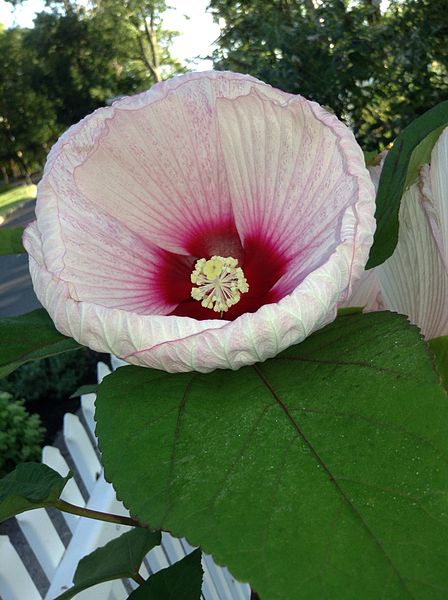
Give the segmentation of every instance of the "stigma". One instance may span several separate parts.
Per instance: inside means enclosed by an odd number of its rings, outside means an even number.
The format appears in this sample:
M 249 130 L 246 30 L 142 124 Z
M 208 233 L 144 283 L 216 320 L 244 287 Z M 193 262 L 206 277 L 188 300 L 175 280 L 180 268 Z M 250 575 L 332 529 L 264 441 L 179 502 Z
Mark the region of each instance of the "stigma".
M 242 293 L 248 292 L 249 286 L 242 270 L 238 265 L 238 260 L 231 257 L 212 256 L 209 260 L 202 258 L 197 261 L 194 270 L 191 275 L 191 282 L 197 286 L 192 288 L 191 293 L 192 298 L 201 302 L 202 306 L 221 313 L 221 316 L 232 306 L 238 303 Z

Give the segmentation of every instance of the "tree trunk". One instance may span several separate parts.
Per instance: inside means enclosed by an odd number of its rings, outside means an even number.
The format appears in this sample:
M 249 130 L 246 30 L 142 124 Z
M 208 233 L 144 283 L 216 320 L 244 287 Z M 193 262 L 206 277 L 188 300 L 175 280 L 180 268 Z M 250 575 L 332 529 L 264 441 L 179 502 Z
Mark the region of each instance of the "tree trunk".
M 0 169 L 2 173 L 4 186 L 9 184 L 9 179 L 8 172 L 4 165 L 0 165 Z
M 18 167 L 17 162 L 12 159 L 10 159 L 10 170 L 14 179 L 16 179 L 18 178 L 20 174 L 20 170 Z
M 140 53 L 143 61 L 144 63 L 151 73 L 153 77 L 156 82 L 160 81 L 160 77 L 158 72 L 154 67 L 154 66 L 148 57 L 146 52 L 142 38 L 138 35 L 138 40 L 140 49 Z
M 31 177 L 31 173 L 28 167 L 24 158 L 23 159 L 23 155 L 21 156 L 18 155 L 18 161 L 19 163 L 22 167 L 22 173 L 25 177 L 25 178 L 27 185 L 31 185 L 32 183 Z
M 370 25 L 374 25 L 378 23 L 381 19 L 380 0 L 365 0 L 366 5 L 369 9 L 369 13 L 367 17 L 368 22 Z
M 133 15 L 129 21 L 136 31 L 139 47 L 141 59 L 150 72 L 155 82 L 161 81 L 159 65 L 159 50 L 156 31 L 154 8 L 151 6 L 150 10 L 149 25 L 146 16 L 142 13 Z M 143 23 L 144 31 L 140 28 Z
M 161 77 L 159 67 L 160 67 L 159 52 L 155 22 L 154 6 L 151 9 L 149 27 L 146 19 L 144 19 L 144 24 L 146 37 L 151 51 L 151 62 L 153 67 L 152 69 L 153 75 L 156 81 L 157 82 L 161 81 Z
M 304 5 L 309 16 L 313 22 L 317 23 L 317 15 L 315 6 L 313 2 L 313 0 L 304 0 Z

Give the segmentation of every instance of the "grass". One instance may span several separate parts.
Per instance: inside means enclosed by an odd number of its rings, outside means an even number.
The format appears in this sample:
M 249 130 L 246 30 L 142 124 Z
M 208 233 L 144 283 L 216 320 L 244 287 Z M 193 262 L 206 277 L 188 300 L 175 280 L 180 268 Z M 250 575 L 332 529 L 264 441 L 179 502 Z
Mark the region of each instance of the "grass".
M 5 220 L 7 216 L 21 206 L 26 201 L 35 199 L 36 195 L 36 185 L 20 185 L 18 186 L 0 186 L 0 224 Z

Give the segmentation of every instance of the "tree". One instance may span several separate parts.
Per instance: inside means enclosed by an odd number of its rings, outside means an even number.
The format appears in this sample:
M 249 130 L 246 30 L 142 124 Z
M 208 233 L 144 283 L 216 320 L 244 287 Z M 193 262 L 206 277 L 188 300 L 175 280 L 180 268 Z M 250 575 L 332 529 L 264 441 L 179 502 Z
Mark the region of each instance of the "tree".
M 169 56 L 169 47 L 173 34 L 162 29 L 161 13 L 165 8 L 164 2 L 152 3 L 132 1 L 103 0 L 95 3 L 88 9 L 76 4 L 66 5 L 62 13 L 55 3 L 52 13 L 42 13 L 37 16 L 34 29 L 30 30 L 27 40 L 39 57 L 35 83 L 51 99 L 57 109 L 58 121 L 65 126 L 72 124 L 99 106 L 106 104 L 116 97 L 146 89 L 163 77 L 181 70 L 181 65 Z
M 215 19 L 224 23 L 214 58 L 216 68 L 248 72 L 284 90 L 302 94 L 329 107 L 352 127 L 360 142 L 368 149 L 379 149 L 388 144 L 405 125 L 446 96 L 447 86 L 447 59 L 444 52 L 448 38 L 448 16 L 445 0 L 392 0 L 387 11 L 381 13 L 379 0 L 247 0 L 243 3 L 230 0 L 210 0 L 210 8 Z
M 55 112 L 50 101 L 33 86 L 33 70 L 36 58 L 32 51 L 23 43 L 28 31 L 24 29 L 13 29 L 11 30 L 0 30 L 0 54 L 2 58 L 2 68 L 0 72 L 0 169 L 6 183 L 10 175 L 20 174 L 28 178 L 33 170 L 41 165 L 58 131 Z
M 162 0 L 147 1 L 143 0 L 92 0 L 92 8 L 96 24 L 105 31 L 114 32 L 112 39 L 116 40 L 116 45 L 123 45 L 128 59 L 140 61 L 147 70 L 153 82 L 157 82 L 174 74 L 184 71 L 180 63 L 170 55 L 169 48 L 177 32 L 164 29 L 162 17 L 167 8 L 166 2 Z
M 4 177 L 8 175 L 7 164 L 11 159 L 20 164 L 23 175 L 41 166 L 51 145 L 62 131 L 99 107 L 110 103 L 117 97 L 142 91 L 161 79 L 184 70 L 178 61 L 171 57 L 169 50 L 175 32 L 164 30 L 162 23 L 163 11 L 167 9 L 164 1 L 144 2 L 140 0 L 98 0 L 87 7 L 78 3 L 67 1 L 51 3 L 51 12 L 43 12 L 36 16 L 34 29 L 16 28 L 0 33 L 0 50 L 4 63 L 0 78 L 0 160 Z

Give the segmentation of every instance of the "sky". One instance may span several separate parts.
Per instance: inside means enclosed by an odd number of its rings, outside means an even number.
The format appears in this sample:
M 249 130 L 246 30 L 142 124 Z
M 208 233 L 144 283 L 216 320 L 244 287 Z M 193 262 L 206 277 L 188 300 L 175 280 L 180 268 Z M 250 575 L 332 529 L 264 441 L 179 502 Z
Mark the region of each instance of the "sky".
M 174 8 L 164 13 L 164 26 L 168 29 L 177 30 L 182 34 L 174 41 L 171 54 L 195 70 L 205 70 L 213 68 L 210 60 L 196 60 L 194 66 L 188 63 L 200 56 L 206 56 L 212 53 L 212 46 L 219 34 L 219 26 L 213 22 L 212 17 L 206 11 L 209 0 L 169 0 L 168 4 Z M 32 27 L 35 13 L 43 10 L 45 5 L 43 0 L 28 0 L 14 9 L 11 4 L 4 0 L 0 0 L 0 22 L 7 27 L 15 25 L 26 27 Z M 191 18 L 186 19 L 185 14 Z

